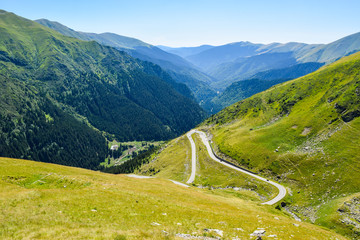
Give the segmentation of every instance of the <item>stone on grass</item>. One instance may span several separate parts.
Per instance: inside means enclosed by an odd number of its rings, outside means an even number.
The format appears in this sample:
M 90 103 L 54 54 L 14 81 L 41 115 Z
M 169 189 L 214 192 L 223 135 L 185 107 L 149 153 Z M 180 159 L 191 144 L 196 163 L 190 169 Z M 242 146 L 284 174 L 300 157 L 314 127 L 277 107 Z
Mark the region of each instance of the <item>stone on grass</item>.
M 262 229 L 257 229 L 259 230 L 255 230 L 252 234 L 251 232 L 250 236 L 255 236 L 259 237 L 264 236 L 266 231 Z

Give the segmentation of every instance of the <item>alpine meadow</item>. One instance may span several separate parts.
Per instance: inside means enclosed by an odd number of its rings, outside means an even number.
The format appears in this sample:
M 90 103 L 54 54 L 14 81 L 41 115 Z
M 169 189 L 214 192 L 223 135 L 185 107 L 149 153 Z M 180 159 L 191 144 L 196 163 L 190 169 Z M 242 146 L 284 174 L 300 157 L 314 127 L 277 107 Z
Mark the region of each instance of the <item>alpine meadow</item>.
M 197 239 L 208 240 L 317 239 L 321 240 L 360 239 L 360 33 L 356 24 L 360 19 L 356 11 L 360 4 L 354 0 L 341 4 L 334 1 L 302 2 L 189 1 L 137 0 L 132 2 L 106 0 L 100 4 L 96 1 L 80 2 L 14 1 L 4 0 L 0 5 L 0 239 Z

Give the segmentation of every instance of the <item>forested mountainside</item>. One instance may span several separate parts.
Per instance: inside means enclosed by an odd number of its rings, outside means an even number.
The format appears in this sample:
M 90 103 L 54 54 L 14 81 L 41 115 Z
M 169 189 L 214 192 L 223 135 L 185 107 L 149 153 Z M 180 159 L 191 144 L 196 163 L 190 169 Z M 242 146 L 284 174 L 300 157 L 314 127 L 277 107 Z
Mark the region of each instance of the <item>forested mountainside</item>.
M 48 19 L 38 19 L 37 22 L 58 32 L 64 35 L 88 41 L 93 40 L 107 46 L 115 47 L 116 49 L 124 51 L 136 58 L 154 63 L 159 65 L 170 74 L 170 75 L 176 82 L 172 83 L 174 88 L 178 90 L 183 95 L 191 98 L 195 97 L 197 101 L 201 103 L 210 99 L 216 95 L 215 90 L 210 87 L 209 85 L 214 79 L 201 72 L 193 65 L 186 60 L 177 55 L 166 52 L 157 47 L 139 40 L 111 33 L 104 33 L 100 34 L 92 33 L 79 32 L 69 28 L 57 22 L 46 20 Z M 180 84 L 180 87 L 175 86 L 174 83 L 182 83 L 187 85 L 192 90 L 190 91 L 184 92 Z
M 110 47 L 103 46 L 93 41 L 87 42 L 64 36 L 35 22 L 17 16 L 5 11 L 0 11 L 0 79 L 2 87 L 1 102 L 1 136 L 2 142 L 0 156 L 21 157 L 44 161 L 55 161 L 67 159 L 68 165 L 88 167 L 93 167 L 106 152 L 105 140 L 100 132 L 105 132 L 121 141 L 128 140 L 152 140 L 169 139 L 188 130 L 203 120 L 206 115 L 196 102 L 182 95 L 172 87 L 172 78 L 158 66 L 154 64 L 134 59 L 127 54 Z M 81 163 L 79 153 L 86 162 L 90 154 L 94 158 L 87 163 Z M 48 156 L 43 156 L 41 152 L 47 152 Z
M 308 63 L 304 63 L 296 64 L 290 67 L 278 69 L 275 69 L 257 73 L 248 80 L 244 80 L 235 82 L 225 89 L 220 95 L 213 98 L 212 100 L 205 103 L 204 106 L 206 108 L 212 109 L 211 113 L 216 113 L 226 107 L 234 103 L 249 97 L 255 94 L 265 90 L 277 84 L 293 79 L 300 77 L 315 71 L 325 64 L 322 63 L 310 62 Z

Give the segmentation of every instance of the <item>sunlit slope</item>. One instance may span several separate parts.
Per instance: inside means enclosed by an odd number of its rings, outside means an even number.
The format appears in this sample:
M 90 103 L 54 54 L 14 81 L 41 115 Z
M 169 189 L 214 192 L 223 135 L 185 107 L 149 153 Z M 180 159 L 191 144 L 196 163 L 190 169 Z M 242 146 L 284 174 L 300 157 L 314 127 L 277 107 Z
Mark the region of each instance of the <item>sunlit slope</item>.
M 303 206 L 312 206 L 308 209 L 294 208 L 301 216 L 314 222 L 318 218 L 317 211 L 320 207 L 332 200 L 355 193 L 360 191 L 360 122 L 360 52 L 344 58 L 309 75 L 277 86 L 231 106 L 210 118 L 205 122 L 204 127 L 209 127 L 214 137 L 213 139 L 220 151 L 236 159 L 238 163 L 254 171 L 260 171 L 290 185 L 293 193 L 286 201 Z
M 67 239 L 177 239 L 176 234 L 183 233 L 199 236 L 217 236 L 217 234 L 205 232 L 205 228 L 223 230 L 223 239 L 230 239 L 236 236 L 243 239 L 259 227 L 266 228 L 266 235 L 275 234 L 281 239 L 288 239 L 292 235 L 292 239 L 342 239 L 342 237 L 326 230 L 307 223 L 300 223 L 294 226 L 294 221 L 283 215 L 274 215 L 273 211 L 265 207 L 231 197 L 224 197 L 212 195 L 199 189 L 178 186 L 167 180 L 153 179 L 136 179 L 121 175 L 111 175 L 87 170 L 29 161 L 4 158 L 0 158 L 0 238 L 5 239 Z
M 257 180 L 247 175 L 222 165 L 211 159 L 203 143 L 197 134 L 193 134 L 192 137 L 195 141 L 197 158 L 196 167 L 196 175 L 193 184 L 195 186 L 213 191 L 218 194 L 225 195 L 229 194 L 241 198 L 259 202 L 263 202 L 272 198 L 278 193 L 277 189 L 266 183 Z M 139 174 L 175 180 L 186 183 L 190 177 L 192 164 L 191 163 L 191 148 L 189 139 L 185 135 L 169 142 L 159 154 L 149 163 L 141 167 L 138 171 Z

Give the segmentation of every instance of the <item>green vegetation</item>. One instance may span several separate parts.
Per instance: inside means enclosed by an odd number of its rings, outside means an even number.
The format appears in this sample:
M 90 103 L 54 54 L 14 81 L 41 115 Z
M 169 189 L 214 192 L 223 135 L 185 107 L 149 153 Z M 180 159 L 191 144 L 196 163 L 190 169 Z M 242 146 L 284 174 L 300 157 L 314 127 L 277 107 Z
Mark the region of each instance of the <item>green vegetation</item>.
M 95 42 L 86 42 L 63 36 L 32 21 L 27 20 L 10 13 L 2 12 L 0 21 L 1 27 L 1 45 L 2 67 L 0 73 L 5 76 L 14 78 L 36 88 L 40 92 L 45 92 L 52 98 L 64 106 L 87 118 L 92 125 L 101 130 L 115 135 L 120 141 L 133 140 L 151 140 L 168 139 L 187 130 L 203 119 L 204 113 L 196 103 L 178 93 L 167 84 L 172 79 L 160 67 L 151 63 L 136 60 L 128 55 L 113 48 L 101 46 Z
M 169 179 L 171 179 L 182 182 L 186 182 L 190 176 L 191 172 L 191 147 L 188 139 L 185 135 L 180 137 L 169 142 L 159 154 L 149 163 L 142 166 L 137 173 L 150 176 L 156 175 L 158 177 Z
M 152 157 L 155 153 L 155 152 L 159 150 L 160 146 L 155 147 L 151 145 L 148 150 L 144 151 L 137 155 L 134 155 L 131 159 L 120 164 L 115 165 L 111 166 L 103 166 L 99 167 L 100 170 L 104 172 L 115 174 L 126 173 L 132 173 L 139 169 L 142 165 L 147 164 L 152 158 Z
M 97 131 L 65 112 L 55 105 L 48 99 L 38 96 L 35 90 L 26 86 L 21 82 L 15 80 L 2 82 L 0 77 L 0 83 L 6 83 L 0 90 L 0 113 L 0 156 L 18 157 L 40 161 L 93 169 L 96 169 L 106 156 L 107 150 L 106 142 L 103 136 Z
M 358 177 L 360 173 L 359 155 L 360 137 L 360 77 L 360 53 L 344 58 L 313 73 L 301 78 L 278 85 L 264 92 L 230 106 L 207 120 L 203 126 L 209 129 L 214 136 L 213 140 L 220 151 L 234 159 L 243 166 L 274 178 L 289 185 L 292 192 L 285 201 L 295 213 L 303 218 L 313 222 L 324 217 L 319 209 L 337 209 L 325 206 L 332 205 L 334 200 L 360 192 L 360 181 Z M 358 231 L 352 227 L 346 227 L 346 223 L 337 220 L 338 227 L 334 228 L 343 234 L 354 237 Z
M 311 62 L 309 63 L 296 64 L 290 67 L 278 69 L 274 69 L 258 73 L 253 76 L 248 80 L 244 80 L 235 82 L 225 89 L 220 95 L 215 97 L 210 101 L 205 103 L 203 107 L 207 109 L 212 109 L 212 113 L 216 113 L 228 106 L 246 98 L 250 97 L 255 94 L 261 92 L 270 88 L 270 87 L 283 82 L 300 77 L 315 71 L 323 65 L 322 63 L 315 63 Z
M 159 65 L 169 73 L 172 79 L 168 83 L 178 92 L 188 98 L 195 99 L 200 103 L 209 100 L 216 95 L 215 91 L 207 84 L 212 80 L 212 78 L 194 68 L 191 64 L 182 58 L 176 55 L 163 51 L 159 48 L 143 42 L 137 39 L 126 37 L 111 33 L 104 33 L 100 34 L 79 32 L 73 30 L 57 22 L 50 21 L 45 19 L 35 20 L 41 24 L 54 30 L 66 36 L 74 37 L 79 39 L 88 41 L 93 40 L 103 45 L 113 47 L 119 50 L 124 51 L 135 58 L 154 63 Z
M 193 135 L 197 149 L 197 163 L 196 176 L 193 185 L 202 188 L 207 189 L 214 193 L 221 195 L 231 195 L 240 198 L 260 202 L 271 198 L 277 194 L 277 190 L 271 186 L 232 169 L 230 169 L 216 162 L 209 157 L 205 147 L 196 134 Z M 173 140 L 160 152 L 155 156 L 151 162 L 142 166 L 136 173 L 144 175 L 153 176 L 174 180 L 185 183 L 189 179 L 191 172 L 191 145 L 186 135 Z
M 266 228 L 266 235 L 276 234 L 278 239 L 346 239 L 330 231 L 308 223 L 298 223 L 281 213 L 271 208 L 229 196 L 225 197 L 211 194 L 207 191 L 196 188 L 186 188 L 176 185 L 168 180 L 156 179 L 137 179 L 122 175 L 113 175 L 76 168 L 30 161 L 4 158 L 0 158 L 0 239 L 21 239 L 25 238 L 48 239 L 179 239 L 176 235 L 181 233 L 196 236 L 220 237 L 214 232 L 206 232 L 205 229 L 216 229 L 223 230 L 223 239 L 231 239 L 237 236 L 242 239 L 247 239 L 251 233 L 259 227 Z
M 198 160 L 197 163 L 197 169 L 194 184 L 211 189 L 232 194 L 240 198 L 263 202 L 267 199 L 271 199 L 277 195 L 278 190 L 272 186 L 263 182 L 250 177 L 237 171 L 222 165 L 212 160 L 209 156 L 205 146 L 197 134 L 195 134 L 195 143 L 197 147 Z M 234 188 L 238 188 L 238 190 L 234 190 Z
M 269 71 L 260 72 L 254 75 L 252 78 L 257 79 L 265 80 L 269 81 L 281 79 L 293 79 L 298 78 L 313 72 L 315 71 L 324 65 L 324 63 L 312 62 L 306 62 L 308 63 L 304 63 L 296 64 L 286 68 L 267 70 Z
M 163 141 L 149 141 L 151 142 L 143 141 L 120 142 L 118 142 L 116 140 L 112 140 L 114 141 L 108 142 L 109 151 L 108 149 L 108 155 L 104 162 L 100 164 L 105 167 L 109 167 L 111 166 L 118 165 L 126 161 L 132 160 L 132 159 L 140 154 L 145 152 L 164 143 Z M 110 149 L 113 147 L 115 149 Z
M 0 10 L 0 143 L 0 156 L 15 157 L 95 169 L 106 158 L 107 150 L 104 136 L 122 141 L 143 140 L 165 140 L 176 136 L 186 131 L 202 120 L 205 114 L 196 102 L 182 95 L 172 88 L 171 83 L 175 84 L 171 77 L 158 66 L 148 62 L 143 62 L 113 48 L 103 46 L 95 42 L 86 42 L 64 36 L 37 23 Z
M 255 94 L 265 90 L 276 84 L 284 82 L 290 79 L 270 80 L 270 81 L 255 79 L 240 81 L 233 83 L 228 87 L 224 91 L 221 95 L 215 97 L 209 102 L 205 103 L 206 108 L 212 108 L 212 113 L 216 113 L 228 106 L 234 103 L 249 97 Z

